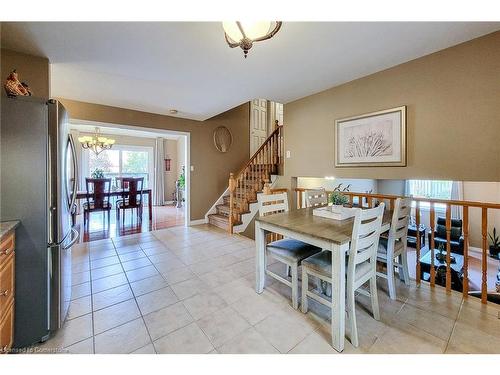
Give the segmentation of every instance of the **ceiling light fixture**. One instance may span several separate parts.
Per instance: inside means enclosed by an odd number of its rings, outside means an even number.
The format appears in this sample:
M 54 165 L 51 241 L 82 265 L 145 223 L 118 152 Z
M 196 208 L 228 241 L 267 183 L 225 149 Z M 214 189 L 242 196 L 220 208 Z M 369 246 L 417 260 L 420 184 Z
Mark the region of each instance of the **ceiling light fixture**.
M 110 149 L 116 140 L 100 136 L 98 127 L 96 127 L 95 132 L 93 136 L 87 136 L 79 137 L 78 140 L 81 144 L 84 149 L 89 149 L 93 151 L 97 156 L 104 150 Z
M 254 42 L 258 42 L 272 38 L 281 28 L 282 22 L 280 21 L 264 21 L 252 22 L 233 21 L 229 22 L 223 22 L 223 27 L 225 34 L 226 41 L 231 48 L 239 47 L 243 50 L 245 59 L 247 56 L 248 52 L 252 47 Z

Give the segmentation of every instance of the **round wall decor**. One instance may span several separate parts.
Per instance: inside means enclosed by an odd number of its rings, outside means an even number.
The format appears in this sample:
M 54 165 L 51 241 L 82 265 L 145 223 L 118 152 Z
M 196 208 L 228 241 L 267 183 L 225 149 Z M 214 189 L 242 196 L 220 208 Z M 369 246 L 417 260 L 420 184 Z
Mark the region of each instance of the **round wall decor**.
M 214 131 L 213 137 L 214 139 L 214 143 L 217 150 L 223 153 L 228 152 L 232 143 L 232 136 L 230 131 L 224 126 L 218 126 Z

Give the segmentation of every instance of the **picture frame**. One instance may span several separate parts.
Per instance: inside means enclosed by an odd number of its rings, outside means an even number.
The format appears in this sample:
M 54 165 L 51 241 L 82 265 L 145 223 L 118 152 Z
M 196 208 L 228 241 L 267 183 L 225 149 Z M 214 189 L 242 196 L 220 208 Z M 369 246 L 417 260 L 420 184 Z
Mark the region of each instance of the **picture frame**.
M 407 146 L 406 105 L 393 108 L 335 120 L 334 139 L 334 153 L 335 167 L 376 167 L 407 166 Z

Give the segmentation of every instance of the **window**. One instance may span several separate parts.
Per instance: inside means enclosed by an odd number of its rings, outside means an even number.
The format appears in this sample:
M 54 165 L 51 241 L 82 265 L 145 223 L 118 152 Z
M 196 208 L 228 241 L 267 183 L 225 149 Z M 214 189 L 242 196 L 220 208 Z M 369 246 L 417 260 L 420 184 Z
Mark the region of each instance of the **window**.
M 451 199 L 452 181 L 432 180 L 407 180 L 407 190 L 406 195 L 416 197 L 426 198 L 443 199 Z M 421 202 L 421 207 L 430 207 L 430 204 L 426 202 Z M 438 208 L 445 208 L 445 204 L 436 204 L 435 207 Z M 412 203 L 415 205 L 415 202 Z
M 93 152 L 85 150 L 82 166 L 83 177 L 90 176 L 93 171 L 98 168 L 104 171 L 104 177 L 112 178 L 112 186 L 117 186 L 115 177 L 144 177 L 144 187 L 151 187 L 153 183 L 153 147 L 114 145 L 112 149 L 103 151 L 98 156 Z

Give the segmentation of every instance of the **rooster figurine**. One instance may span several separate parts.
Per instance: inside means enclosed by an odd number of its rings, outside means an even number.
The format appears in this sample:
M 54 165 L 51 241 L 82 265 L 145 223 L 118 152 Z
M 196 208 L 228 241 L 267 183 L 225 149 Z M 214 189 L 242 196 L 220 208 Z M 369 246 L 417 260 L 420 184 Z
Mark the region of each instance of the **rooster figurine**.
M 8 76 L 4 86 L 8 97 L 12 97 L 19 96 L 30 96 L 32 95 L 31 91 L 26 83 L 19 81 L 17 72 L 14 69 Z

